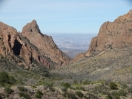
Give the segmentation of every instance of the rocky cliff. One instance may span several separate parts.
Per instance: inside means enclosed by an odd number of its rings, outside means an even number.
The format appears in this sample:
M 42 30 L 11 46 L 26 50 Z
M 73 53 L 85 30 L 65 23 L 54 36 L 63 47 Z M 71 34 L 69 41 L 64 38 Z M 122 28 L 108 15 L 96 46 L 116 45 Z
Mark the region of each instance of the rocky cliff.
M 63 66 L 67 64 L 69 62 L 70 58 L 64 54 L 63 53 L 62 51 L 58 49 L 58 48 L 52 39 L 52 37 L 45 35 L 43 35 L 39 29 L 39 28 L 35 20 L 25 26 L 23 29 L 22 33 L 18 33 L 16 29 L 1 22 L 0 23 L 0 54 L 1 58 L 6 58 L 12 61 L 14 61 L 20 66 L 24 66 L 25 68 L 32 69 L 36 66 L 41 64 L 41 66 L 46 67 Z
M 86 51 L 86 56 L 90 56 L 96 53 L 102 52 L 103 51 L 109 49 L 119 48 L 119 49 L 127 47 L 131 48 L 132 46 L 132 10 L 131 10 L 126 14 L 124 15 L 119 17 L 113 22 L 105 22 L 101 27 L 99 32 L 97 36 L 92 39 L 90 46 L 87 52 Z
M 36 47 L 32 44 L 30 43 L 28 39 L 24 37 L 19 33 L 18 33 L 16 29 L 5 24 L 1 22 L 0 23 L 0 51 L 1 57 L 5 57 L 9 59 L 10 60 L 15 61 L 21 66 L 25 66 L 27 68 L 31 68 L 29 69 L 33 68 L 33 62 L 35 61 L 39 63 L 45 65 L 43 66 L 49 67 L 53 65 L 53 62 L 52 62 L 39 52 L 37 47 Z
M 51 60 L 55 63 L 57 63 L 55 64 L 59 66 L 63 66 L 65 65 L 69 62 L 70 58 L 61 51 L 54 42 L 51 36 L 49 36 L 42 34 L 38 26 L 36 21 L 34 19 L 32 22 L 27 24 L 27 25 L 23 27 L 22 34 L 24 37 L 28 38 L 30 42 L 36 46 L 39 50 L 41 54 L 45 56 Z
M 71 78 L 78 79 L 101 80 L 99 79 L 104 80 L 122 82 L 132 84 L 132 79 L 131 81 L 132 75 L 132 30 L 132 10 L 126 14 L 118 18 L 113 22 L 105 22 L 101 27 L 98 35 L 92 39 L 90 46 L 87 52 L 79 54 L 76 58 L 73 59 L 69 65 L 55 70 L 52 72 L 58 73 L 65 76 L 70 76 Z

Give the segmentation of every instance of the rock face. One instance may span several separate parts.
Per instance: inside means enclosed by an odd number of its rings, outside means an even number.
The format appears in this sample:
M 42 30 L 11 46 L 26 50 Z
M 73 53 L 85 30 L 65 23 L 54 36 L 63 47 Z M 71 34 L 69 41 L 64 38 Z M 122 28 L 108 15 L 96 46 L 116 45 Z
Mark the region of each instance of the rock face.
M 0 23 L 0 53 L 3 58 L 3 56 L 9 59 L 10 60 L 16 61 L 19 65 L 22 65 L 26 67 L 26 68 L 30 68 L 30 70 L 33 66 L 33 62 L 35 61 L 47 67 L 49 67 L 53 65 L 53 62 L 52 62 L 44 56 L 42 55 L 41 54 L 38 50 L 38 48 L 34 46 L 34 45 L 30 43 L 28 39 L 24 37 L 19 33 L 14 28 L 7 25 L 1 22 Z
M 101 27 L 98 35 L 92 39 L 90 46 L 87 52 L 86 51 L 86 56 L 90 56 L 96 53 L 98 53 L 105 50 L 110 49 L 119 48 L 119 49 L 127 47 L 132 47 L 132 10 L 131 10 L 126 14 L 124 15 L 119 17 L 113 22 L 105 22 Z
M 69 62 L 70 58 L 63 53 L 56 45 L 52 39 L 52 37 L 45 35 L 43 35 L 39 29 L 39 28 L 35 20 L 32 21 L 32 22 L 26 25 L 23 29 L 22 33 L 18 33 L 16 29 L 5 24 L 1 22 L 0 23 L 0 54 L 1 58 L 4 57 L 10 60 L 15 61 L 18 65 L 23 66 L 24 66 L 29 69 L 33 69 L 36 66 L 41 64 L 42 65 L 45 67 L 46 67 L 63 66 L 67 64 Z
M 45 35 L 42 34 L 38 26 L 36 21 L 34 20 L 30 23 L 29 23 L 25 26 L 23 28 L 22 32 L 22 36 L 23 36 L 29 39 L 30 42 L 38 48 L 40 53 L 51 60 L 52 61 L 58 66 L 63 66 L 67 64 L 70 60 L 70 58 L 63 53 L 57 46 L 54 42 L 52 38 L 52 37 Z

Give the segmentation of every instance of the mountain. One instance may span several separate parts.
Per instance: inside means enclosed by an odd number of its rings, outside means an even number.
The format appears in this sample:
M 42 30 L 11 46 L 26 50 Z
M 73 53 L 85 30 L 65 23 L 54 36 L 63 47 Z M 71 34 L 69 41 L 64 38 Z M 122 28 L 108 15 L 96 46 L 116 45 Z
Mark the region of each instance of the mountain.
M 22 33 L 18 33 L 16 29 L 1 22 L 0 23 L 0 52 L 1 58 L 6 58 L 12 61 L 15 61 L 19 66 L 23 66 L 26 68 L 30 69 L 34 69 L 37 65 L 41 65 L 44 67 L 48 67 L 62 66 L 66 64 L 67 64 L 70 59 L 70 58 L 63 53 L 56 45 L 52 39 L 53 38 L 42 34 L 35 20 L 34 19 L 31 23 L 26 25 L 23 29 Z
M 131 9 L 128 13 L 122 16 L 121 16 L 118 18 L 113 22 L 106 22 L 101 26 L 98 36 L 94 37 L 91 42 L 90 46 L 86 54 L 86 56 L 89 56 L 97 52 L 98 53 L 105 50 L 110 49 L 119 48 L 119 49 L 128 47 L 131 48 L 132 46 L 132 11 Z
M 99 32 L 97 36 L 92 39 L 91 42 L 90 46 L 87 52 L 79 54 L 79 55 L 72 60 L 71 61 L 69 65 L 65 67 L 63 67 L 54 71 L 53 71 L 65 76 L 68 75 L 73 78 L 80 79 L 84 79 L 86 78 L 92 80 L 98 80 L 100 79 L 105 80 L 109 80 L 123 82 L 127 83 L 132 84 L 132 79 L 131 81 L 132 75 L 132 60 L 131 62 L 132 56 L 132 10 L 131 10 L 126 14 L 124 15 L 119 17 L 113 22 L 105 22 L 101 27 Z
M 70 60 L 70 58 L 61 51 L 54 42 L 51 36 L 49 36 L 42 34 L 38 26 L 36 21 L 34 20 L 30 23 L 29 23 L 23 27 L 22 33 L 22 37 L 23 36 L 29 39 L 30 42 L 38 48 L 40 53 L 51 60 L 52 61 L 57 65 L 59 66 L 63 66 L 67 64 Z
M 46 99 L 132 99 L 132 79 L 131 81 L 132 75 L 132 46 L 131 42 L 132 26 L 132 10 L 128 13 L 118 18 L 113 22 L 107 22 L 102 25 L 100 29 L 99 33 L 96 37 L 92 39 L 89 49 L 84 53 L 80 53 L 77 57 L 70 61 L 70 58 L 63 53 L 57 46 L 53 41 L 52 37 L 42 34 L 35 20 L 23 27 L 22 33 L 17 32 L 17 30 L 12 27 L 0 22 L 0 99 L 39 99 L 37 98 Z M 59 65 L 59 68 L 52 69 L 48 69 L 45 67 L 54 67 Z M 66 42 L 67 45 L 70 42 Z

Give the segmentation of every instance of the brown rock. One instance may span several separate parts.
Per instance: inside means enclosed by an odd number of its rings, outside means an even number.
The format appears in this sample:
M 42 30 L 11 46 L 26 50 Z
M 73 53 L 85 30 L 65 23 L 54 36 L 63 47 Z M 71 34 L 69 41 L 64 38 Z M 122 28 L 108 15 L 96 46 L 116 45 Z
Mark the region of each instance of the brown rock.
M 118 18 L 113 22 L 106 22 L 101 26 L 98 36 L 96 36 L 96 37 L 92 39 L 90 46 L 87 52 L 86 51 L 86 56 L 90 56 L 96 53 L 98 53 L 105 50 L 110 49 L 118 48 L 120 49 L 126 47 L 132 47 L 132 11 L 131 9 L 128 13 L 122 16 L 121 16 Z
M 57 46 L 54 42 L 52 38 L 52 37 L 42 34 L 35 20 L 31 21 L 33 22 L 27 24 L 27 25 L 23 27 L 22 34 L 22 36 L 24 36 L 29 39 L 30 42 L 36 46 L 39 50 L 41 54 L 42 55 L 43 55 L 47 58 L 48 58 L 58 65 L 59 66 L 63 66 L 67 64 L 69 62 L 70 58 L 63 53 Z
M 32 68 L 33 64 L 31 64 L 35 61 L 48 67 L 52 66 L 53 62 L 52 62 L 44 56 L 42 55 L 41 54 L 38 50 L 39 49 L 34 46 L 34 45 L 30 43 L 28 39 L 24 37 L 19 33 L 18 34 L 15 28 L 14 30 L 14 28 L 7 25 L 1 22 L 0 23 L 0 54 L 5 57 L 11 60 L 15 61 L 19 64 L 26 66 L 28 68 Z M 32 30 L 34 31 L 38 30 L 36 29 Z

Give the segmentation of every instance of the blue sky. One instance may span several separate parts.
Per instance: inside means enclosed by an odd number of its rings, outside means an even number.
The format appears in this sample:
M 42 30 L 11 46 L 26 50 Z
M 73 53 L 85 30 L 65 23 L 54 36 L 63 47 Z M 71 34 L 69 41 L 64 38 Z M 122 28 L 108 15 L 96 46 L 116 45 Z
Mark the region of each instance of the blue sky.
M 5 23 L 15 28 L 19 31 L 21 31 L 23 26 L 27 23 L 30 22 L 35 19 L 37 22 L 40 28 L 41 32 L 45 34 L 56 33 L 95 33 L 97 34 L 101 25 L 106 21 L 113 21 L 119 16 L 125 14 L 130 10 L 132 9 L 132 5 L 131 0 L 0 0 L 0 21 Z

